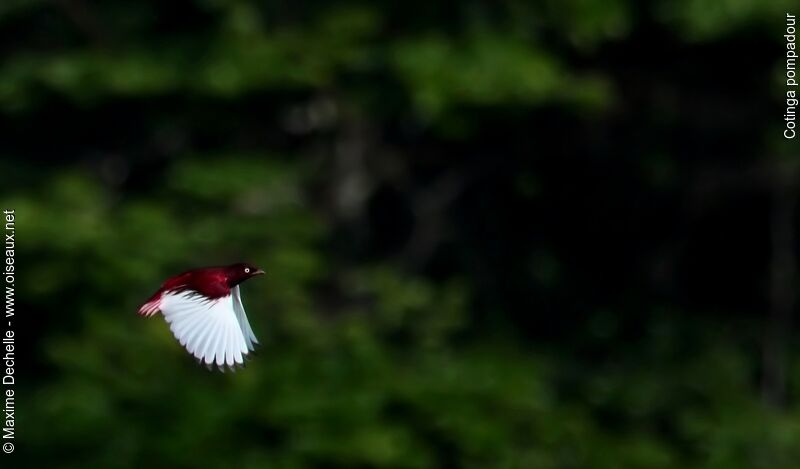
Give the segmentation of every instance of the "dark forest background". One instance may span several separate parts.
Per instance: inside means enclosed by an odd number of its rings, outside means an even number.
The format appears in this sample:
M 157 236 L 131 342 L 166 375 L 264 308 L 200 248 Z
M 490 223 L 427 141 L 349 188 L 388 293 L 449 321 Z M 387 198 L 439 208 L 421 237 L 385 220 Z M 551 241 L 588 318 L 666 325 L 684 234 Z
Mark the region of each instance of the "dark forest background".
M 0 201 L 17 212 L 19 371 L 16 445 L 19 467 L 488 468 L 796 468 L 800 459 L 800 352 L 792 320 L 797 308 L 798 145 L 783 138 L 784 14 L 797 3 L 785 0 L 355 2 L 210 0 L 162 2 L 5 0 L 0 3 Z M 165 278 L 187 268 L 244 261 L 263 267 L 268 275 L 243 285 L 244 304 L 262 347 L 244 370 L 222 374 L 203 369 L 175 342 L 162 318 L 142 319 L 135 312 Z

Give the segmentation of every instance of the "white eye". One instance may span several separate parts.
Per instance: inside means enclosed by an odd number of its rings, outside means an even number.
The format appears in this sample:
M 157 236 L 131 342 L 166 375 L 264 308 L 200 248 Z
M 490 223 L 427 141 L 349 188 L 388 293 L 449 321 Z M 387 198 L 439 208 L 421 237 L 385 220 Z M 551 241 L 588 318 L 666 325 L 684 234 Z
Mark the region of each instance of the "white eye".
M 246 273 L 250 273 L 250 268 L 246 267 L 245 269 L 244 267 L 244 272 Z

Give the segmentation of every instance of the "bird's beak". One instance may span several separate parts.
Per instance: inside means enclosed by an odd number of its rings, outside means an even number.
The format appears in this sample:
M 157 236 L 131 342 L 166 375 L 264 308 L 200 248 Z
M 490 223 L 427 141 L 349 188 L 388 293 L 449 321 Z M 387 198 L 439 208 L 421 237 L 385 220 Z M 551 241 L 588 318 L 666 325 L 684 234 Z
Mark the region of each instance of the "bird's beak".
M 264 270 L 258 269 L 252 273 L 253 276 L 265 274 Z

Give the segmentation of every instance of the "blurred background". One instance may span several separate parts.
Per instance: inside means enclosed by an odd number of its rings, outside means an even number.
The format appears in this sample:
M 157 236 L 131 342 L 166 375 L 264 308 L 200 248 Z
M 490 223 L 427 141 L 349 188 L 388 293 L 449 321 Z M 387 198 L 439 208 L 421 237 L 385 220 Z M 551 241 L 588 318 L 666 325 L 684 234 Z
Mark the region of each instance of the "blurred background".
M 472 468 L 796 468 L 800 459 L 800 352 L 793 326 L 798 291 L 798 146 L 783 138 L 785 13 L 798 4 L 788 0 L 623 0 L 408 2 L 199 0 L 166 2 L 4 0 L 0 5 L 0 202 L 17 212 L 19 363 L 16 455 L 21 467 Z M 250 261 L 268 273 L 242 286 L 245 307 L 262 346 L 245 370 L 222 374 L 201 368 L 176 342 L 162 318 L 144 319 L 135 313 L 166 277 L 192 267 Z

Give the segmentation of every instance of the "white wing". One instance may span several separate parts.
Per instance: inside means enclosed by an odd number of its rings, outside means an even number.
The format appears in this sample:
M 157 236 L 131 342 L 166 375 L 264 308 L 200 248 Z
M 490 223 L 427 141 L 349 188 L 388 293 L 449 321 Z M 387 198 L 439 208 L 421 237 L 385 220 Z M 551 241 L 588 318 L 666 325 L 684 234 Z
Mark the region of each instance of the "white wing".
M 186 349 L 199 360 L 208 365 L 215 363 L 220 368 L 224 365 L 242 364 L 248 352 L 248 344 L 237 319 L 237 314 L 234 310 L 234 301 L 231 295 L 211 300 L 191 290 L 181 292 L 165 292 L 161 298 L 160 309 L 168 323 L 173 334 Z
M 242 333 L 245 339 L 248 350 L 254 350 L 254 345 L 259 343 L 249 323 L 242 303 L 239 286 L 237 285 L 232 290 L 232 299 L 235 315 Z

